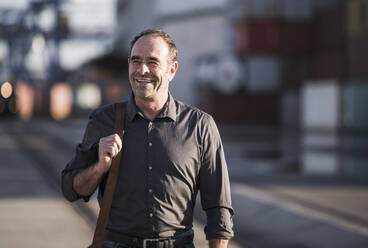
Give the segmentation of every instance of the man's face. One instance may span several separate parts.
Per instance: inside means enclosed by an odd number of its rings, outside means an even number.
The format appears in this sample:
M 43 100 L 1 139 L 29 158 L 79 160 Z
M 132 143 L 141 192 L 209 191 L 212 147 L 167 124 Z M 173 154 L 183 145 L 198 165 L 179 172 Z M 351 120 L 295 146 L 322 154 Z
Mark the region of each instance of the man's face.
M 139 98 L 143 100 L 153 100 L 163 98 L 167 98 L 168 92 L 168 86 L 175 74 L 177 69 L 177 62 L 173 62 L 169 61 L 169 50 L 165 41 L 160 37 L 150 35 L 146 35 L 138 39 L 132 48 L 129 60 L 129 77 L 131 86 L 136 98 Z

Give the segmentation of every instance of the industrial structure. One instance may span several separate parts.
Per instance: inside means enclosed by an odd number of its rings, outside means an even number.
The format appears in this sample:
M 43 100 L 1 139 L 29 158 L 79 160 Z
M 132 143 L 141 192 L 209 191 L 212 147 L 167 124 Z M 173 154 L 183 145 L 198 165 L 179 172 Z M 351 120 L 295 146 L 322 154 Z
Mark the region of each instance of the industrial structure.
M 63 119 L 71 114 L 86 113 L 96 106 L 126 97 L 129 93 L 126 59 L 131 38 L 145 28 L 160 28 L 169 33 L 177 43 L 179 50 L 179 70 L 171 87 L 172 94 L 179 99 L 202 108 L 213 115 L 218 122 L 241 125 L 275 127 L 288 133 L 296 133 L 300 146 L 297 150 L 299 165 L 305 172 L 368 174 L 366 158 L 368 121 L 368 46 L 368 2 L 364 0 L 297 0 L 205 0 L 201 1 L 141 0 L 116 0 L 115 7 L 116 23 L 114 27 L 92 30 L 76 30 L 72 28 L 65 6 L 69 1 L 63 0 L 39 0 L 30 2 L 25 9 L 0 9 L 0 38 L 7 54 L 1 57 L 0 74 L 2 93 L 0 104 L 0 113 L 15 113 L 26 120 L 35 115 L 49 113 L 56 119 Z M 60 63 L 61 45 L 74 39 L 82 40 L 86 45 L 98 40 L 96 56 L 71 70 Z M 41 21 L 46 11 L 52 15 L 51 24 L 46 25 Z M 314 168 L 313 165 L 323 163 L 322 167 Z

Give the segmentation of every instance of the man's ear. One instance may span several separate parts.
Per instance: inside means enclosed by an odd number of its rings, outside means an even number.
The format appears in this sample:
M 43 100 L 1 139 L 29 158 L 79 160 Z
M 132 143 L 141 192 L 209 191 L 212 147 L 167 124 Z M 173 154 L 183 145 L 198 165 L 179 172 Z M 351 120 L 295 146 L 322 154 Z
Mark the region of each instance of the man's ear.
M 178 67 L 178 62 L 176 61 L 172 63 L 170 67 L 170 79 L 169 77 L 170 81 L 174 78 L 174 77 L 177 71 Z

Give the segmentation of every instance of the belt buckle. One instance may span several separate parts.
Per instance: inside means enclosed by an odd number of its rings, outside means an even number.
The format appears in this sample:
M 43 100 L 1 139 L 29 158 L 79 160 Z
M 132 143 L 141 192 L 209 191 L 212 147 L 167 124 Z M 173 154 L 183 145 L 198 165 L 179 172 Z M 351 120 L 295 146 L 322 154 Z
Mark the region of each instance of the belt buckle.
M 147 248 L 147 242 L 157 242 L 161 240 L 158 238 L 154 238 L 148 239 L 150 238 L 146 239 L 143 239 L 143 247 L 141 248 Z

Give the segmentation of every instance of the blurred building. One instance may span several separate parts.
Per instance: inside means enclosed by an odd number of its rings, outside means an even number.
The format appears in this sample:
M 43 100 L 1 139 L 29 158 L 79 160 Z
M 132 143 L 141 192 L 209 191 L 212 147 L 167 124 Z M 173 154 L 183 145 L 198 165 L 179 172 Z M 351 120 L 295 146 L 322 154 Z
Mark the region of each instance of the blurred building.
M 176 97 L 189 103 L 199 106 L 212 113 L 218 121 L 255 124 L 278 125 L 283 121 L 291 125 L 297 126 L 299 120 L 297 116 L 298 110 L 298 89 L 302 82 L 312 74 L 312 38 L 314 14 L 316 6 L 313 0 L 290 1 L 284 0 L 241 1 L 235 0 L 217 0 L 176 2 L 161 0 L 147 2 L 139 1 L 119 0 L 117 4 L 117 36 L 115 44 L 122 51 L 129 50 L 129 42 L 138 32 L 147 28 L 162 28 L 171 35 L 177 43 L 179 50 L 179 70 L 171 87 L 171 91 Z M 293 115 L 282 114 L 286 111 L 294 111 Z M 243 106 L 235 109 L 234 106 Z M 325 4 L 321 8 L 329 6 Z
M 108 68 L 113 62 L 120 61 L 114 54 L 109 56 L 112 52 L 112 42 L 115 20 L 114 10 L 115 5 L 113 0 L 102 2 L 98 0 L 84 1 L 72 0 L 62 1 L 33 0 L 24 2 L 19 6 L 10 1 L 0 2 L 0 83 L 8 81 L 16 88 L 21 87 L 26 84 L 29 89 L 35 90 L 33 114 L 50 114 L 52 99 L 52 89 L 54 84 L 65 83 L 72 86 L 72 98 L 64 98 L 73 100 L 74 109 L 85 109 L 86 113 L 91 110 L 87 106 L 97 106 L 109 101 L 115 100 L 124 96 L 125 90 L 116 88 L 118 78 L 122 73 L 115 73 L 118 65 Z M 96 85 L 99 97 L 95 97 L 94 104 L 86 104 L 85 98 L 81 97 L 80 89 L 87 85 Z M 20 90 L 22 97 L 30 91 Z M 107 66 L 100 66 L 101 59 Z M 98 11 L 99 18 L 94 17 Z M 86 77 L 87 71 L 92 72 Z M 18 105 L 25 101 L 19 100 Z M 26 109 L 20 105 L 19 109 Z
M 179 70 L 170 90 L 177 98 L 201 107 L 212 114 L 220 122 L 278 127 L 288 130 L 293 130 L 300 134 L 300 165 L 307 172 L 368 174 L 368 169 L 365 165 L 368 161 L 365 155 L 368 144 L 367 140 L 368 120 L 368 76 L 366 68 L 368 56 L 368 2 L 364 0 L 330 0 L 326 1 L 312 0 L 238 0 L 177 1 L 161 0 L 152 1 L 133 0 L 117 0 L 117 35 L 115 45 L 122 51 L 128 51 L 131 38 L 145 28 L 161 28 L 170 34 L 177 43 L 179 50 Z
M 231 35 L 229 35 L 229 25 L 227 15 L 228 2 L 225 0 L 214 0 L 196 1 L 192 0 L 184 1 L 156 0 L 158 1 L 130 0 L 117 0 L 117 21 L 118 19 L 116 44 L 122 52 L 128 50 L 130 40 L 141 31 L 148 28 L 160 28 L 165 30 L 175 40 L 179 50 L 179 70 L 171 87 L 172 93 L 179 99 L 192 104 L 198 104 L 197 83 L 192 76 L 196 73 L 196 59 L 200 56 L 206 54 L 225 54 L 229 49 Z
M 288 131 L 296 132 L 300 141 L 300 165 L 308 172 L 318 171 L 326 173 L 368 173 L 366 152 L 368 145 L 368 72 L 366 68 L 368 57 L 368 0 L 204 0 L 200 1 L 140 0 L 123 0 L 109 1 L 110 11 L 101 11 L 101 1 L 57 1 L 35 0 L 18 9 L 0 8 L 0 86 L 7 82 L 15 89 L 9 98 L 2 96 L 0 109 L 8 112 L 14 108 L 17 93 L 29 95 L 24 99 L 33 98 L 33 104 L 32 108 L 22 108 L 24 113 L 31 109 L 35 113 L 48 111 L 51 99 L 52 84 L 63 83 L 71 85 L 72 96 L 73 108 L 85 113 L 98 105 L 114 101 L 128 95 L 129 90 L 126 59 L 131 39 L 141 31 L 148 28 L 161 28 L 171 35 L 179 48 L 179 70 L 171 86 L 171 91 L 176 98 L 200 107 L 213 115 L 218 122 L 254 126 L 274 127 Z M 66 92 L 64 85 L 60 92 Z M 100 18 L 94 18 L 97 12 Z

